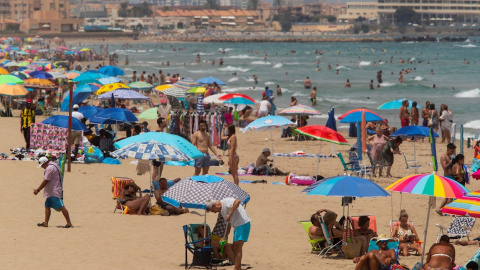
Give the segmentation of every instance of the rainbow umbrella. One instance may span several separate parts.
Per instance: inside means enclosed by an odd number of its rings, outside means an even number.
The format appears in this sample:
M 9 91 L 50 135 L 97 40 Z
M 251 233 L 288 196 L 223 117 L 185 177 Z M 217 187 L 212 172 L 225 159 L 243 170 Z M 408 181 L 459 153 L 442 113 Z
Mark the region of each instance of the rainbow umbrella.
M 173 84 L 173 86 L 187 90 L 192 89 L 190 88 L 201 86 L 202 84 L 195 81 L 188 79 L 184 79 L 186 80 L 177 81 L 177 82 Z
M 250 99 L 242 97 L 235 97 L 223 101 L 224 104 L 233 104 L 254 105 L 255 103 L 255 102 L 250 100 Z
M 397 181 L 385 189 L 387 190 L 423 195 L 427 195 L 431 197 L 456 198 L 460 198 L 469 193 L 469 191 L 464 186 L 453 180 L 434 174 L 419 174 L 405 177 Z M 431 203 L 429 203 L 424 234 L 423 250 L 422 254 L 425 254 L 426 239 L 427 235 L 429 218 L 431 206 Z M 421 265 L 423 265 L 424 256 L 422 256 Z
M 280 115 L 321 115 L 321 113 L 313 108 L 309 106 L 303 105 L 300 104 L 295 106 L 289 107 L 279 112 Z
M 217 99 L 222 100 L 228 100 L 234 98 L 244 98 L 249 100 L 255 103 L 255 100 L 247 95 L 243 94 L 235 93 L 227 93 L 229 94 L 224 94 Z
M 476 191 L 468 194 L 467 195 L 457 199 L 442 208 L 442 212 L 446 214 L 456 215 L 463 216 L 467 216 L 467 215 L 471 217 L 480 218 L 480 197 L 478 197 L 479 193 L 480 192 Z M 474 197 L 471 195 L 475 193 Z

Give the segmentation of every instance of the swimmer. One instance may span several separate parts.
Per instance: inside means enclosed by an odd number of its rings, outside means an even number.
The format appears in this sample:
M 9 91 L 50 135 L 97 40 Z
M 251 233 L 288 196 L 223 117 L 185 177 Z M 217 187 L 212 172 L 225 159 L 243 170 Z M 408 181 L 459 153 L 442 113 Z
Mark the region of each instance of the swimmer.
M 347 79 L 347 80 L 344 87 L 346 88 L 350 88 L 351 86 L 351 82 L 350 84 L 349 79 Z
M 336 71 L 336 75 L 340 74 L 339 73 L 339 69 L 337 67 Z
M 373 90 L 374 89 L 374 85 L 373 82 L 375 81 L 371 80 L 369 86 L 370 90 Z
M 430 75 L 434 75 L 434 70 L 432 69 L 430 73 Z

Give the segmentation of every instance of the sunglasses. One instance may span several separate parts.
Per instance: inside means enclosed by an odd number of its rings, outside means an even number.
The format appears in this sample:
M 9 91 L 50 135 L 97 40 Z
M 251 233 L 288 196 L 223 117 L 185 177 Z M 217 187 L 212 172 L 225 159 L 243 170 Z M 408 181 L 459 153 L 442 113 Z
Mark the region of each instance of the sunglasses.
M 386 240 L 380 240 L 382 241 L 377 241 L 377 243 L 387 243 L 390 241 Z

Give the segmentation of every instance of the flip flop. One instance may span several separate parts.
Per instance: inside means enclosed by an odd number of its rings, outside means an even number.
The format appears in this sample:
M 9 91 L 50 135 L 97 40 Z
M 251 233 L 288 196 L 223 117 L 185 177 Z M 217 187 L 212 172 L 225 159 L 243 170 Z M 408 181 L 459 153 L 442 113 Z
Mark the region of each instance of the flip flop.
M 42 223 L 37 223 L 37 226 L 40 227 L 47 227 L 49 226 L 45 226 L 44 222 L 40 222 Z
M 71 226 L 67 224 L 68 225 L 66 225 L 63 227 L 61 228 L 73 228 L 73 226 Z

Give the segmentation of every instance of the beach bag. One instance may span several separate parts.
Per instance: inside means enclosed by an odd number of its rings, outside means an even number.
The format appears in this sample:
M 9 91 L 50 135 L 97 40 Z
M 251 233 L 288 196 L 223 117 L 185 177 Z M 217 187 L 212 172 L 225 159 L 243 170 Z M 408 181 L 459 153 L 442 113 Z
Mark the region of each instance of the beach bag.
M 433 116 L 433 112 L 431 115 L 431 116 L 428 121 L 427 126 L 429 127 L 433 126 L 433 118 L 432 120 Z
M 343 235 L 343 240 L 342 238 L 343 243 L 347 243 L 346 245 L 342 246 L 342 250 L 343 250 L 347 259 L 351 259 L 359 256 L 362 245 L 359 241 L 353 238 L 354 234 L 352 225 L 352 221 L 350 217 L 347 217 L 346 220 L 345 227 Z

